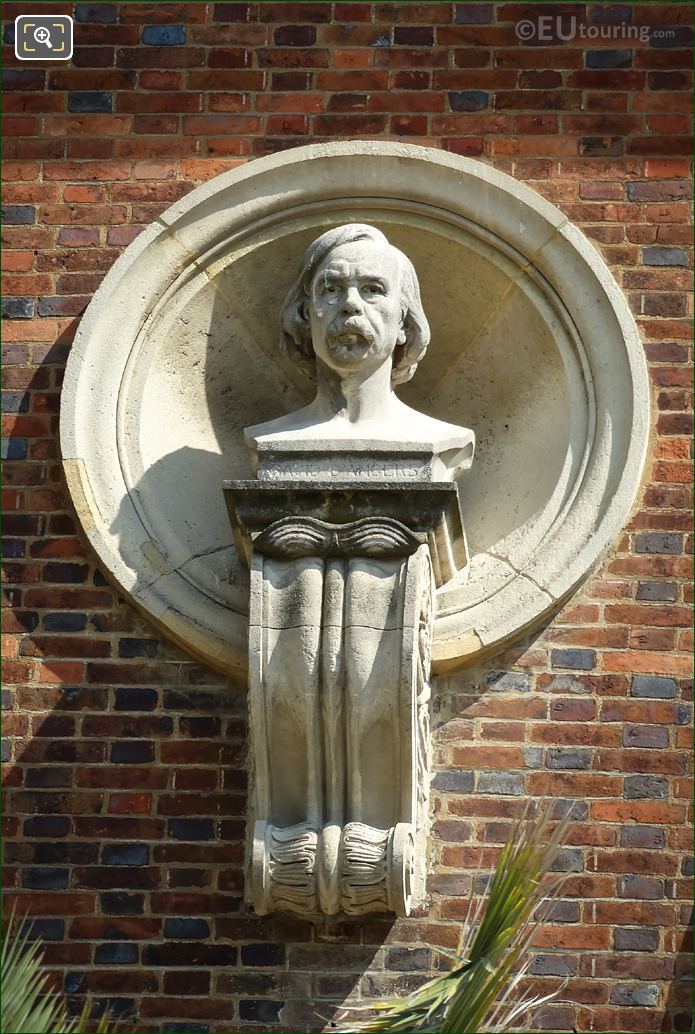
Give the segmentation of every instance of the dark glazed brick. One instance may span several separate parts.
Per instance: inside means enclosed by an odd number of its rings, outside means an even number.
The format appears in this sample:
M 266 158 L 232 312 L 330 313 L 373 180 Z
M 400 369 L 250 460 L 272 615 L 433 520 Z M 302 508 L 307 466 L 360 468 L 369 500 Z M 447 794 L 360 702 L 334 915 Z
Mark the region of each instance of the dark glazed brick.
M 553 668 L 561 668 L 585 670 L 592 670 L 596 665 L 596 651 L 589 649 L 555 649 L 551 650 L 551 664 Z
M 43 69 L 23 68 L 5 68 L 2 72 L 2 84 L 5 89 L 12 90 L 43 90 L 45 82 L 45 73 Z
M 102 864 L 107 865 L 146 865 L 149 861 L 149 847 L 145 844 L 136 844 L 118 844 L 104 845 L 102 849 Z
M 43 580 L 46 582 L 62 584 L 77 584 L 85 582 L 87 578 L 89 569 L 87 565 L 83 565 L 74 563 L 46 563 L 43 569 Z
M 418 47 L 421 46 L 434 46 L 434 32 L 433 28 L 424 26 L 395 26 L 393 34 L 394 44 Z
M 151 711 L 156 708 L 158 700 L 158 692 L 156 689 L 123 687 L 115 690 L 115 711 Z
M 690 705 L 686 704 L 678 704 L 676 714 L 676 725 L 688 725 L 691 719 L 692 709 Z
M 5 205 L 0 210 L 0 216 L 3 223 L 11 225 L 29 225 L 36 223 L 36 211 L 33 205 Z
M 232 966 L 236 965 L 237 949 L 231 946 L 216 944 L 203 944 L 197 941 L 183 941 L 157 945 L 145 945 L 143 952 L 143 964 L 148 965 L 169 967 Z
M 72 92 L 68 93 L 68 111 L 76 113 L 108 113 L 113 111 L 113 98 L 112 94 L 101 91 L 84 91 L 82 92 Z
M 677 693 L 677 685 L 675 679 L 667 677 L 646 675 L 633 675 L 630 692 L 633 697 L 644 698 L 670 699 L 676 697 Z
M 13 296 L 6 296 L 2 298 L 2 317 L 9 319 L 33 319 L 35 310 L 35 299 L 31 297 Z
M 2 539 L 1 543 L 2 555 L 8 559 L 18 559 L 23 557 L 25 553 L 25 544 L 23 540 L 19 539 Z
M 312 46 L 316 40 L 316 30 L 315 26 L 309 25 L 294 25 L 281 27 L 275 30 L 274 35 L 274 42 L 276 46 L 291 46 L 304 47 Z
M 659 931 L 655 929 L 629 928 L 616 928 L 614 932 L 614 946 L 617 951 L 657 951 L 659 946 Z
M 23 413 L 27 412 L 29 405 L 29 392 L 22 392 L 2 391 L 2 412 L 7 413 Z
M 656 827 L 646 826 L 627 826 L 620 830 L 620 846 L 627 848 L 631 847 L 658 850 L 663 848 L 665 844 L 665 831 Z
M 37 815 L 25 820 L 23 830 L 25 837 L 41 837 L 45 838 L 66 836 L 70 831 L 70 818 L 66 816 L 44 815 L 41 816 Z
M 280 966 L 284 964 L 285 958 L 285 945 L 268 943 L 258 943 L 245 945 L 241 947 L 241 961 L 242 965 L 257 967 L 276 966 Z
M 679 534 L 649 532 L 645 532 L 637 535 L 635 539 L 635 548 L 637 553 L 676 555 L 682 554 L 683 549 L 683 536 Z
M 452 112 L 469 112 L 482 110 L 489 107 L 489 94 L 482 91 L 465 91 L 461 92 L 451 91 L 448 94 L 449 105 Z
M 498 692 L 530 692 L 532 683 L 531 676 L 525 673 L 519 672 L 499 670 L 490 670 L 486 676 L 486 683 L 488 687 Z
M 176 46 L 185 44 L 186 38 L 186 28 L 182 25 L 161 25 L 157 26 L 145 26 L 142 31 L 142 43 L 149 46 Z
M 547 751 L 546 766 L 550 769 L 573 769 L 586 770 L 591 767 L 591 749 L 565 748 L 552 748 Z
M 90 843 L 63 841 L 57 842 L 40 842 L 33 845 L 35 862 L 43 864 L 60 864 L 64 865 L 75 864 L 90 864 L 96 862 L 98 853 L 98 845 Z
M 638 586 L 636 596 L 637 600 L 646 601 L 654 601 L 675 602 L 677 598 L 677 584 L 673 582 L 641 582 Z
M 119 638 L 118 653 L 119 657 L 126 658 L 148 657 L 151 658 L 157 656 L 159 648 L 159 642 L 155 639 L 143 639 Z
M 591 23 L 600 24 L 620 25 L 624 23 L 628 24 L 633 22 L 633 10 L 632 6 L 624 5 L 600 4 L 592 3 L 589 7 L 589 19 Z
M 77 22 L 81 22 L 88 23 L 92 22 L 103 23 L 116 23 L 118 19 L 117 4 L 105 3 L 100 2 L 98 3 L 76 3 L 74 9 L 74 16 Z
M 44 867 L 46 868 L 24 868 L 22 875 L 22 886 L 27 889 L 40 890 L 62 890 L 67 889 L 69 880 L 69 869 L 63 868 Z
M 388 950 L 385 962 L 385 969 L 401 972 L 415 972 L 430 969 L 432 964 L 432 952 L 426 948 L 409 948 L 395 947 Z
M 30 939 L 40 939 L 43 941 L 63 941 L 65 932 L 65 921 L 61 919 L 39 919 L 31 920 L 28 930 Z
M 489 24 L 492 20 L 493 4 L 477 2 L 473 3 L 455 4 L 455 21 L 459 24 Z
M 592 69 L 609 69 L 630 67 L 632 63 L 632 50 L 626 50 L 595 50 L 586 52 L 586 67 Z
M 664 886 L 663 881 L 654 877 L 639 875 L 628 875 L 620 878 L 618 882 L 618 892 L 620 897 L 642 900 L 658 900 L 664 897 Z
M 125 1020 L 132 1019 L 135 1009 L 135 999 L 115 997 L 100 998 L 92 998 L 92 1019 L 100 1018 L 107 1013 L 112 1018 Z
M 623 730 L 623 745 L 629 747 L 659 749 L 667 748 L 669 744 L 668 733 L 668 728 L 661 726 L 626 726 Z
M 26 770 L 25 785 L 29 788 L 67 788 L 71 786 L 73 779 L 73 771 L 69 768 L 62 768 L 52 766 Z
M 432 787 L 437 790 L 445 791 L 466 793 L 472 791 L 474 783 L 473 772 L 454 770 L 438 771 L 432 782 Z
M 630 775 L 624 779 L 624 799 L 657 799 L 664 800 L 668 798 L 668 781 L 666 777 L 660 776 Z
M 617 985 L 611 989 L 610 998 L 611 1004 L 628 1007 L 652 1007 L 658 1004 L 659 996 L 659 986 L 655 984 L 644 984 L 642 985 Z
M 279 1014 L 285 1003 L 282 1001 L 277 1001 L 261 999 L 241 999 L 239 1002 L 239 1011 L 241 1019 L 253 1022 L 268 1023 L 274 1023 L 279 1021 Z
M 555 955 L 539 955 L 534 958 L 530 966 L 529 972 L 533 975 L 569 977 L 577 974 L 577 960 L 575 956 Z
M 127 942 L 116 942 L 114 943 L 105 943 L 98 945 L 95 950 L 94 959 L 95 965 L 125 965 L 136 964 L 138 961 L 138 945 Z
M 64 989 L 67 994 L 73 994 L 78 993 L 85 983 L 86 977 L 86 973 L 82 971 L 74 971 L 65 974 L 64 985 Z
M 86 626 L 86 615 L 72 612 L 56 612 L 43 615 L 43 627 L 45 631 L 75 632 L 84 630 Z
M 22 460 L 26 458 L 28 449 L 28 443 L 26 439 L 16 438 L 2 438 L 2 442 L 0 455 L 3 460 Z M 6 531 L 8 527 L 7 518 L 4 520 Z
M 141 894 L 129 894 L 125 892 L 107 892 L 100 895 L 101 906 L 103 914 L 107 915 L 122 916 L 127 916 L 142 915 L 144 911 L 144 896 Z
M 649 266 L 672 266 L 683 267 L 688 265 L 687 255 L 683 249 L 675 247 L 663 247 L 654 246 L 643 248 L 643 255 L 644 263 Z M 672 539 L 682 541 L 681 536 L 675 535 L 661 535 L 657 533 L 645 533 L 637 536 L 637 540 L 649 540 Z M 638 545 L 637 552 L 671 553 L 674 549 L 648 548 L 640 549 Z M 681 546 L 674 551 L 679 554 Z
M 561 848 L 552 867 L 552 871 L 557 872 L 583 872 L 585 867 L 583 855 L 580 848 L 574 848 L 566 847 Z
M 661 49 L 691 48 L 693 43 L 693 30 L 691 26 L 686 26 L 682 25 L 665 29 L 663 35 L 657 34 L 662 30 L 655 28 L 652 29 L 649 42 L 650 47 Z
M 111 763 L 122 764 L 135 764 L 151 762 L 154 760 L 154 744 L 148 741 L 131 741 L 129 742 L 115 743 L 111 745 L 110 757 Z
M 214 839 L 214 821 L 206 819 L 170 819 L 168 823 L 168 834 L 175 839 L 193 841 L 210 840 Z
M 179 725 L 181 733 L 192 738 L 215 738 L 220 734 L 221 728 L 221 721 L 219 718 L 196 716 L 182 716 L 179 721 Z
M 210 931 L 208 922 L 202 919 L 194 918 L 166 918 L 164 926 L 164 936 L 179 940 L 188 939 L 202 939 L 210 936 Z
M 512 772 L 480 772 L 478 779 L 477 792 L 483 794 L 494 794 L 520 796 L 524 790 L 524 774 Z

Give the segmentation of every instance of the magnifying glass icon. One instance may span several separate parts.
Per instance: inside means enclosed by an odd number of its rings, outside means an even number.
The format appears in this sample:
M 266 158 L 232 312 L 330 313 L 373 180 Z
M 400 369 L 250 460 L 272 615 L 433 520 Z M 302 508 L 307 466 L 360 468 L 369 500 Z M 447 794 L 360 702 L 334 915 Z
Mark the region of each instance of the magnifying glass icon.
M 50 32 L 48 28 L 44 26 L 40 26 L 34 30 L 34 37 L 35 41 L 48 47 L 48 49 L 52 49 Z

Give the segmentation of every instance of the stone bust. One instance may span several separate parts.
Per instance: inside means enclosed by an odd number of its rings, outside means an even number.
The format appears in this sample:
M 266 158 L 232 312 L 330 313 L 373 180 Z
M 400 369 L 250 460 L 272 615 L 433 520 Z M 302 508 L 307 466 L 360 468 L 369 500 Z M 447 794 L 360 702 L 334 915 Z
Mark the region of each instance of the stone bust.
M 393 391 L 394 386 L 410 379 L 426 351 L 431 333 L 422 305 L 416 272 L 410 260 L 373 226 L 349 223 L 323 233 L 306 249 L 297 278 L 285 298 L 281 316 L 281 349 L 317 380 L 314 401 L 295 412 L 246 429 L 245 436 L 260 477 L 264 477 L 264 458 L 294 457 L 293 473 L 301 457 L 331 457 L 353 455 L 371 457 L 372 462 L 384 462 L 398 479 L 399 453 L 403 476 L 429 480 L 450 480 L 471 466 L 475 438 L 472 430 L 434 419 L 402 403 Z

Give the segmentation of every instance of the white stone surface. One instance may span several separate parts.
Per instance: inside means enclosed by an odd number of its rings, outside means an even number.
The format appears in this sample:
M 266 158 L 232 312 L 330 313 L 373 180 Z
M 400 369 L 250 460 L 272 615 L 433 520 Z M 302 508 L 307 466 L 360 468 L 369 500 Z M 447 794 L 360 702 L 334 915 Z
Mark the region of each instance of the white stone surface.
M 623 296 L 593 246 L 557 209 L 523 185 L 479 162 L 405 144 L 359 141 L 305 147 L 264 158 L 208 182 L 169 209 L 128 248 L 106 278 L 84 316 L 68 363 L 61 419 L 61 441 L 67 480 L 83 526 L 106 571 L 157 625 L 209 662 L 243 678 L 246 670 L 248 575 L 234 548 L 220 488 L 222 479 L 251 477 L 242 429 L 303 408 L 314 395 L 309 378 L 277 350 L 277 315 L 303 250 L 321 231 L 350 221 L 374 224 L 411 258 L 418 275 L 433 340 L 413 379 L 397 389 L 401 402 L 435 420 L 475 430 L 476 462 L 460 485 L 472 559 L 468 578 L 440 588 L 433 649 L 435 671 L 454 670 L 536 624 L 584 578 L 627 521 L 640 481 L 648 441 L 649 395 L 642 347 Z
M 259 914 L 286 909 L 303 915 L 384 912 L 408 915 L 414 895 L 419 898 L 424 887 L 427 841 L 429 654 L 421 632 L 431 628 L 433 587 L 428 547 L 423 543 L 412 555 L 380 559 L 373 556 L 281 558 L 254 552 L 252 564 L 249 657 L 250 754 L 252 759 L 251 842 L 245 892 Z

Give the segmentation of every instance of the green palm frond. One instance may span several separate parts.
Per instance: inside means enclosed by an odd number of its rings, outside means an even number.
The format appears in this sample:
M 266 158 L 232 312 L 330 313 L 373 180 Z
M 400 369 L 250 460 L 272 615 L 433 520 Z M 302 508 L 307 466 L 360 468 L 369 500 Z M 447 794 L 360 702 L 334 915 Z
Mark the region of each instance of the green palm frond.
M 506 1030 L 529 1009 L 549 999 L 552 995 L 520 1000 L 515 999 L 515 989 L 527 965 L 526 953 L 537 927 L 539 906 L 553 904 L 564 880 L 564 874 L 550 873 L 563 841 L 569 816 L 554 824 L 551 820 L 552 807 L 546 807 L 530 818 L 528 809 L 514 829 L 510 840 L 504 847 L 486 890 L 476 902 L 472 894 L 458 950 L 436 949 L 453 961 L 452 970 L 435 978 L 405 998 L 378 1003 L 376 1017 L 344 1030 L 354 1032 L 439 1032 L 443 1034 L 491 1032 Z
M 65 1001 L 59 993 L 49 987 L 50 979 L 43 967 L 43 948 L 40 941 L 31 938 L 31 922 L 24 921 L 17 929 L 13 912 L 0 953 L 0 990 L 1 1030 L 7 1034 L 77 1034 L 86 1030 L 89 1014 L 89 1003 L 86 1004 L 81 1016 L 69 1018 Z M 108 1016 L 104 1015 L 95 1029 L 95 1034 L 110 1034 Z

